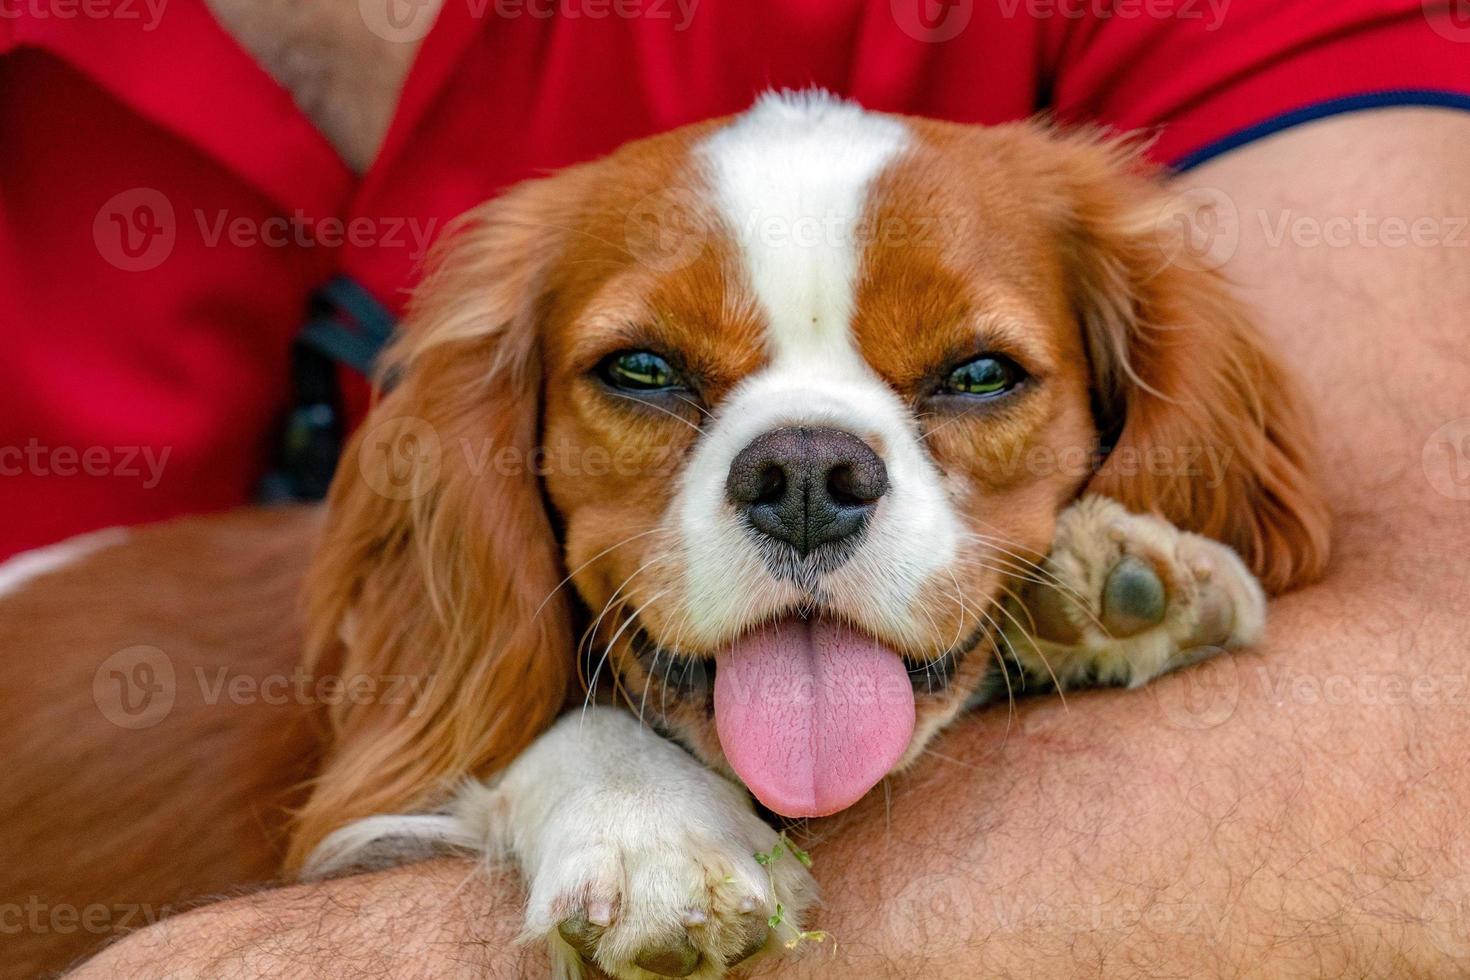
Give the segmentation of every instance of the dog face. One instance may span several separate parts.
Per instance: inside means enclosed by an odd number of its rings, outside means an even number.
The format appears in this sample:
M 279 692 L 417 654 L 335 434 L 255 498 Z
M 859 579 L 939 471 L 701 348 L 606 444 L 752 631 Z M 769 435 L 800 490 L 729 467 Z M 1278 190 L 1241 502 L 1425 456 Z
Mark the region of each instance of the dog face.
M 631 706 L 713 764 L 732 770 L 773 810 L 795 816 L 835 812 L 913 756 L 982 683 L 1005 593 L 1048 549 L 1057 513 L 1086 488 L 1229 542 L 1275 590 L 1316 572 L 1324 550 L 1321 509 L 1304 470 L 1304 428 L 1295 398 L 1214 275 L 1172 262 L 1166 197 L 1117 144 L 1020 125 L 984 129 L 878 115 L 819 95 L 764 99 L 748 113 L 632 144 L 610 157 L 516 189 L 466 218 L 418 295 L 393 363 L 398 382 L 357 435 L 333 490 L 329 527 L 312 581 L 311 644 L 320 661 L 350 672 L 434 674 L 429 706 L 414 716 L 383 706 L 344 705 L 334 718 L 337 743 L 303 821 L 299 850 L 352 817 L 423 804 L 455 777 L 498 769 L 540 731 L 565 701 L 580 635 Z M 381 458 L 409 466 L 387 493 L 371 472 Z
M 841 104 L 771 102 L 690 144 L 673 175 L 682 236 L 664 245 L 681 262 L 653 265 L 603 244 L 621 228 L 598 229 L 570 244 L 569 262 L 603 276 L 588 298 L 547 322 L 544 440 L 552 449 L 546 487 L 561 524 L 567 564 L 586 607 L 602 615 L 590 639 L 634 704 L 713 763 L 726 758 L 767 805 L 792 816 L 839 810 L 921 745 L 976 687 L 987 662 L 995 599 L 1020 566 L 1046 552 L 1056 512 L 1080 490 L 1087 467 L 1027 466 L 1026 459 L 1089 459 L 1095 437 L 1086 346 L 1066 303 L 1061 251 L 1038 215 L 1017 208 L 1014 184 L 965 174 L 965 156 L 903 123 Z M 832 759 L 813 758 L 827 778 L 793 768 L 789 741 L 832 743 Z M 822 700 L 858 700 L 859 731 L 820 717 Z M 614 481 L 587 478 L 571 461 L 631 458 Z M 863 764 L 850 771 L 837 763 L 858 743 Z M 637 214 L 636 198 L 615 210 Z

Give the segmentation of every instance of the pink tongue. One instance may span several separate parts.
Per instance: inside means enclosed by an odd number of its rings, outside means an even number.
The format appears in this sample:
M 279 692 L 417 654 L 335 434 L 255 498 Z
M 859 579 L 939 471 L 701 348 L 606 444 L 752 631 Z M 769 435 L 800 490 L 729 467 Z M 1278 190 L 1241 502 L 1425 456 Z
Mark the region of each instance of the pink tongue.
M 908 747 L 915 721 L 913 690 L 900 655 L 870 638 L 839 625 L 793 618 L 768 626 L 737 641 L 728 652 L 718 657 L 714 692 L 715 718 L 720 741 L 731 767 L 761 802 L 781 815 L 797 817 L 828 815 L 852 805 L 888 772 Z

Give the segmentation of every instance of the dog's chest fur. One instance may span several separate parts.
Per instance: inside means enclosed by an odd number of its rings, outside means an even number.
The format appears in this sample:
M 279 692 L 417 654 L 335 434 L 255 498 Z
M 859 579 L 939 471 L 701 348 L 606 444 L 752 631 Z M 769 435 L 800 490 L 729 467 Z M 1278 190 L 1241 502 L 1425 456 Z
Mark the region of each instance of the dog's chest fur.
M 291 93 L 296 103 L 355 172 L 364 173 L 378 152 L 392 118 L 402 86 L 420 44 L 416 41 L 385 38 L 368 26 L 359 0 L 207 0 L 207 4 L 226 31 L 281 85 Z M 431 12 L 419 8 L 416 16 L 426 16 Z M 442 0 L 427 0 L 436 8 Z

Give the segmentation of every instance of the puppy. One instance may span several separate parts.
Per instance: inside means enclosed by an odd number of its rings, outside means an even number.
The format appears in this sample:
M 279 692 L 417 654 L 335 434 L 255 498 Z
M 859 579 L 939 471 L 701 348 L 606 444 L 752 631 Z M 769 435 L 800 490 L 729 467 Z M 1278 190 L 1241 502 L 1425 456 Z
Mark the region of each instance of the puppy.
M 342 676 L 429 675 L 434 683 L 416 711 L 346 702 L 333 710 L 330 752 L 296 829 L 295 860 L 315 875 L 456 846 L 515 861 L 530 885 L 525 935 L 550 941 L 559 976 L 579 976 L 588 959 L 614 977 L 715 976 L 755 952 L 796 944 L 814 888 L 803 861 L 757 813 L 745 791 L 786 818 L 833 814 L 905 765 L 964 707 L 994 695 L 1003 661 L 1033 682 L 1136 684 L 1212 651 L 1253 641 L 1263 628 L 1264 594 L 1313 578 L 1326 562 L 1327 512 L 1312 476 L 1302 403 L 1216 275 L 1181 261 L 1167 194 L 1124 144 L 1023 123 L 983 129 L 873 113 L 818 93 L 766 96 L 747 113 L 636 142 L 605 159 L 522 185 L 464 218 L 417 297 L 391 364 L 391 387 L 354 440 L 331 493 L 328 523 L 309 583 L 308 648 L 315 665 Z M 578 648 L 592 651 L 582 682 L 628 703 L 584 706 L 552 724 L 578 683 Z

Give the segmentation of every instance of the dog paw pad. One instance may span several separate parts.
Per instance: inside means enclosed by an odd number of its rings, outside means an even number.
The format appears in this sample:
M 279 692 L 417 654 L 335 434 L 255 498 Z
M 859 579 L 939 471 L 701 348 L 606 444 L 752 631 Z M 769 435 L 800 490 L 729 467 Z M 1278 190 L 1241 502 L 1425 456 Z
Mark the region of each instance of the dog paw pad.
M 1102 621 L 1109 634 L 1121 638 L 1132 636 L 1162 622 L 1167 608 L 1167 594 L 1163 583 L 1155 571 L 1147 562 L 1130 555 L 1124 555 L 1108 574 L 1104 587 L 1102 601 Z
M 645 948 L 634 960 L 638 967 L 658 976 L 680 978 L 690 976 L 699 965 L 701 954 L 685 933 Z

